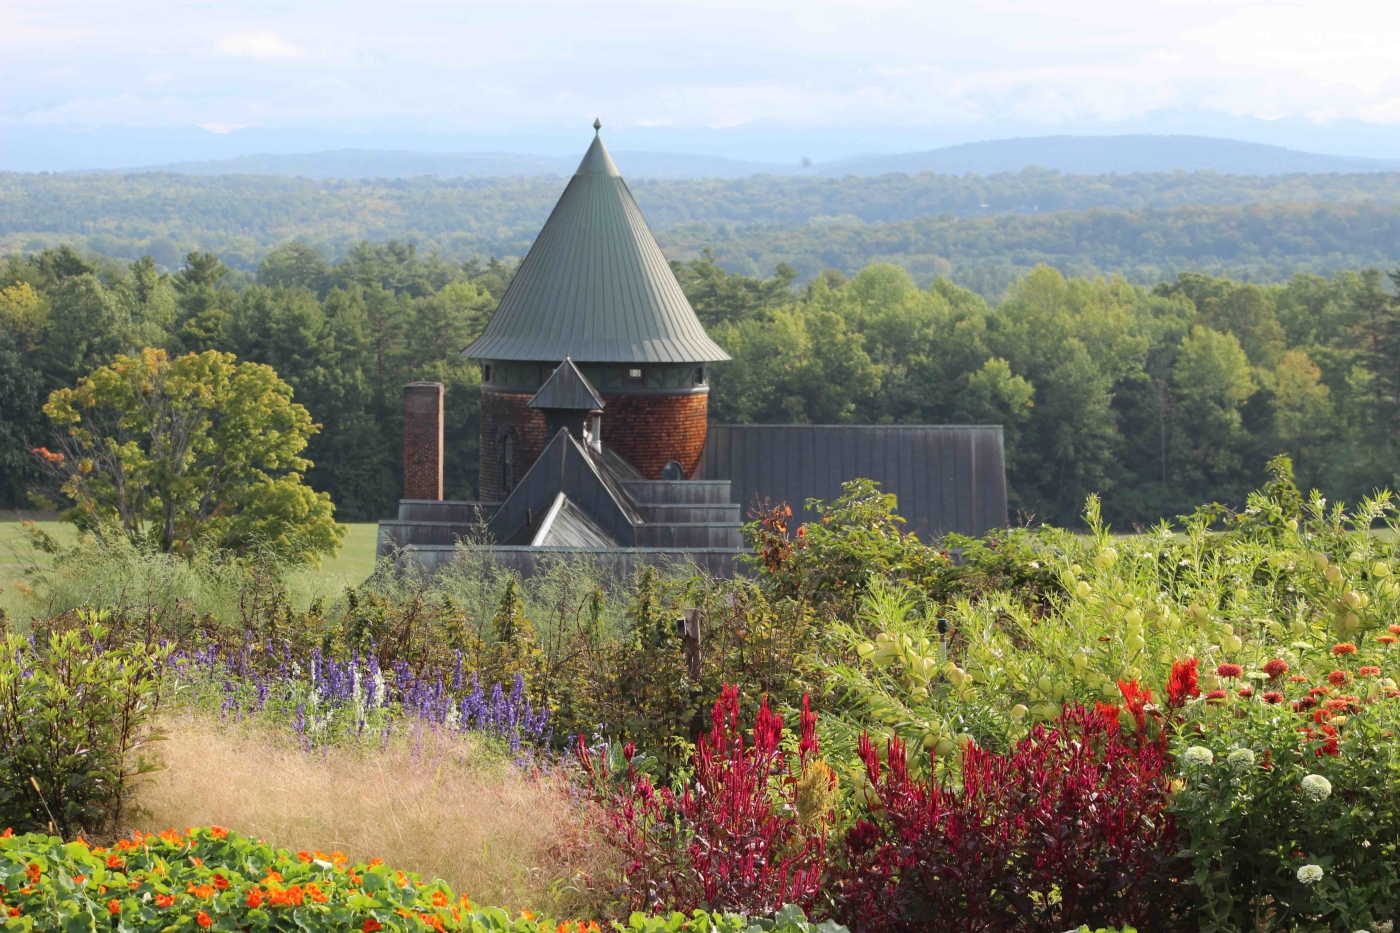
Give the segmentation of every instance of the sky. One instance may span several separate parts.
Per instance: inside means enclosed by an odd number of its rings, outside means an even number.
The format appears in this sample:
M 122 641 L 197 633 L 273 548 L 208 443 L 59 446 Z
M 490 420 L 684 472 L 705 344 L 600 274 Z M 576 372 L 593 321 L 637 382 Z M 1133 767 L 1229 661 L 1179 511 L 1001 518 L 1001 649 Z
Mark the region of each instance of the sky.
M 538 0 L 468 3 L 417 0 L 324 2 L 207 0 L 0 0 L 0 147 L 70 159 L 171 161 L 205 152 L 299 151 L 337 147 L 573 152 L 595 115 L 604 119 L 611 145 L 781 160 L 907 150 L 981 139 L 1055 133 L 1186 132 L 1254 139 L 1322 152 L 1395 158 L 1400 152 L 1400 3 L 1377 0 L 1300 0 L 1266 3 L 1225 0 L 962 0 L 716 0 L 669 2 Z

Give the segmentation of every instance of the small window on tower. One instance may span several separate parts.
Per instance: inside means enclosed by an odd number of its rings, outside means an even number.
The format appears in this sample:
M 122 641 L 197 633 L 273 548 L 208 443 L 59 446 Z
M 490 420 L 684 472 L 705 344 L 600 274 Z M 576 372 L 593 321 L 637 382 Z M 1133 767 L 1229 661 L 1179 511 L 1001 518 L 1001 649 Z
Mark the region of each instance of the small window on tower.
M 489 384 L 492 380 L 492 366 L 489 364 L 484 364 L 482 368 L 482 382 Z
M 694 370 L 694 384 L 698 386 L 702 386 L 706 384 L 705 368 L 702 366 L 697 366 Z
M 631 368 L 627 370 L 629 384 L 640 384 L 643 380 L 643 370 L 640 368 Z

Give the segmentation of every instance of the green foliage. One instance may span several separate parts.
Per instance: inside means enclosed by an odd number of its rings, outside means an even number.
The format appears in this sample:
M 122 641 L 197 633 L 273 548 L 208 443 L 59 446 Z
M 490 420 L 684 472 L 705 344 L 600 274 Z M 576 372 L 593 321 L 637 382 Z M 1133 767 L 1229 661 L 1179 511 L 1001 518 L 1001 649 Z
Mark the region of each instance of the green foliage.
M 22 635 L 7 632 L 0 662 L 0 823 L 25 831 L 44 828 L 69 839 L 79 832 L 104 833 L 119 828 L 123 810 L 133 792 L 132 779 L 153 767 L 142 751 L 148 742 L 159 737 L 153 730 L 170 649 L 135 641 L 116 648 L 107 644 L 108 629 L 94 622 L 40 635 L 35 644 Z
M 301 473 L 311 465 L 299 455 L 316 428 L 305 408 L 291 402 L 291 390 L 268 365 L 234 362 L 233 356 L 212 351 L 168 359 L 164 351 L 148 349 L 137 359 L 122 356 L 80 380 L 75 388 L 54 391 L 44 411 L 59 429 L 58 452 L 37 451 L 61 484 L 60 494 L 73 504 L 65 516 L 87 531 L 104 534 L 115 527 L 131 539 L 165 551 L 191 552 L 201 542 L 237 551 L 261 548 L 286 559 L 314 559 L 337 548 L 345 529 L 333 521 L 330 497 L 304 486 Z
M 511 933 L 544 933 L 601 931 L 598 922 L 551 919 L 474 904 L 439 880 L 427 882 L 377 861 L 352 864 L 341 852 L 289 852 L 214 826 L 121 839 L 110 849 L 36 833 L 0 838 L 0 872 L 7 890 L 8 930 L 39 933 L 107 930 L 142 931 L 191 930 L 322 931 Z M 810 924 L 798 909 L 786 907 L 769 919 L 700 911 L 651 917 L 640 914 L 605 926 L 619 933 L 837 933 L 845 929 L 830 923 Z
M 1376 929 L 1377 921 L 1389 921 L 1400 901 L 1395 885 L 1400 873 L 1400 855 L 1393 841 L 1400 837 L 1400 806 L 1393 791 L 1400 774 L 1393 733 L 1398 721 L 1396 705 L 1373 678 L 1358 685 L 1362 706 L 1353 714 L 1334 717 L 1341 738 L 1331 743 L 1322 732 L 1300 731 L 1298 716 L 1285 704 L 1238 703 L 1193 709 L 1189 728 L 1181 733 L 1175 747 L 1182 782 L 1172 808 L 1189 832 L 1188 852 L 1195 865 L 1193 881 L 1200 895 L 1202 931 L 1289 930 L 1307 924 L 1319 929 Z M 1191 748 L 1211 750 L 1211 764 L 1199 763 Z M 1299 874 L 1305 865 L 1322 869 L 1319 881 Z M 1288 703 L 1305 693 L 1291 689 Z

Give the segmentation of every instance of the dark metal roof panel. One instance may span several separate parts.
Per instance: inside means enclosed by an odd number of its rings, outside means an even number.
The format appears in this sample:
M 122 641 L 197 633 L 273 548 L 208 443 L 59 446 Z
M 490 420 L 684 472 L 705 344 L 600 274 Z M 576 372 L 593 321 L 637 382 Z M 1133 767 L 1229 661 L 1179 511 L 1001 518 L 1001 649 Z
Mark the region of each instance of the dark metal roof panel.
M 628 189 L 597 136 L 531 248 L 483 334 L 462 355 L 474 359 L 550 361 L 569 357 L 583 363 L 690 363 L 728 360 L 729 356 L 708 337 L 685 296 Z
M 589 515 L 576 505 L 566 496 L 541 540 L 537 546 L 561 547 L 618 547 L 618 543 L 592 520 Z
M 841 483 L 858 478 L 870 478 L 897 497 L 897 513 L 907 521 L 905 527 L 927 541 L 949 532 L 977 535 L 1008 524 L 1002 426 L 710 425 L 706 446 L 703 475 L 710 480 L 731 480 L 733 497 L 747 512 L 762 502 L 787 502 L 801 521 L 814 518 L 804 510 L 806 501 L 814 498 L 829 502 L 841 495 Z
M 532 408 L 593 411 L 603 409 L 605 404 L 594 388 L 567 356 L 531 399 L 527 406 Z

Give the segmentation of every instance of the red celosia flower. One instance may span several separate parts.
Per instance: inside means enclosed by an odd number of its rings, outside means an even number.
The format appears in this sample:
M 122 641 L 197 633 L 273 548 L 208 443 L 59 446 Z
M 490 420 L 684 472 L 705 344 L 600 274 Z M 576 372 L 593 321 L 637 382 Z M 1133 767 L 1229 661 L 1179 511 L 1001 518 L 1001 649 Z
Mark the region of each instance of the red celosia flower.
M 1136 680 L 1125 682 L 1121 680 L 1117 683 L 1124 698 L 1124 708 L 1133 716 L 1139 736 L 1145 734 L 1146 724 L 1145 708 L 1152 700 L 1152 691 L 1148 688 L 1139 686 Z
M 1329 683 L 1334 686 L 1341 686 L 1346 684 L 1350 679 L 1350 675 L 1347 671 L 1336 670 L 1329 673 L 1327 678 Z
M 1119 706 L 1096 701 L 1095 707 L 1098 714 L 1103 720 L 1110 734 L 1117 734 L 1121 729 L 1119 718 L 1121 710 Z
M 1223 663 L 1218 666 L 1216 673 L 1220 677 L 1230 679 L 1241 677 L 1243 673 L 1243 669 L 1241 665 L 1230 663 Z
M 1338 643 L 1331 648 L 1334 655 L 1339 657 L 1356 653 L 1358 647 L 1353 643 Z
M 1290 668 L 1288 664 L 1280 659 L 1271 659 L 1264 664 L 1262 668 L 1263 672 L 1269 676 L 1271 680 L 1276 680 L 1287 674 Z
M 1262 698 L 1266 703 L 1275 704 L 1282 702 L 1285 698 L 1283 692 L 1273 691 L 1269 691 L 1262 694 Z
M 1361 677 L 1379 676 L 1382 670 L 1377 666 L 1361 666 L 1358 672 Z
M 1200 695 L 1198 683 L 1198 660 L 1193 657 L 1174 661 L 1167 685 L 1167 700 L 1169 709 L 1178 709 L 1190 699 Z
M 1219 689 L 1210 691 L 1205 695 L 1208 702 L 1218 703 L 1224 701 L 1228 696 L 1227 690 Z

